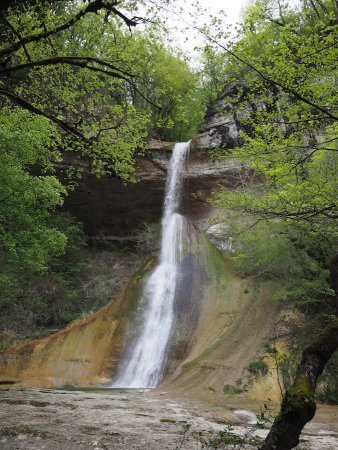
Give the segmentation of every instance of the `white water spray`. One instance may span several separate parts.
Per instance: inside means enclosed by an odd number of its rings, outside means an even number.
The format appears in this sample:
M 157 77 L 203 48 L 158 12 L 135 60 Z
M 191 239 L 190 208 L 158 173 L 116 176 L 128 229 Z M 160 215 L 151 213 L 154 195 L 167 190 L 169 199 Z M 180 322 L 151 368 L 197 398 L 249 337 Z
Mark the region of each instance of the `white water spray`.
M 183 163 L 189 147 L 189 143 L 177 143 L 173 150 L 167 177 L 162 225 L 162 236 L 159 262 L 151 274 L 145 286 L 141 303 L 145 304 L 142 321 L 143 325 L 141 333 L 136 342 L 131 343 L 133 348 L 127 361 L 122 362 L 117 378 L 110 387 L 136 388 L 155 387 L 161 380 L 165 366 L 168 346 L 174 322 L 174 302 L 177 279 L 177 267 L 182 258 L 184 247 L 183 237 L 184 217 L 176 212 L 179 206 L 182 183 Z

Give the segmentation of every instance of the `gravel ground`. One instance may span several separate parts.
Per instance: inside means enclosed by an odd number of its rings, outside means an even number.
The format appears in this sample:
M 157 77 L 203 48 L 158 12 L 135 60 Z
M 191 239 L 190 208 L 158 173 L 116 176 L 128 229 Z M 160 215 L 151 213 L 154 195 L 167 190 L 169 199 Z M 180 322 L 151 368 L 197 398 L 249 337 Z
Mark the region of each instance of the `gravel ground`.
M 256 449 L 259 443 L 252 441 L 253 436 L 264 437 L 268 430 L 259 430 L 254 426 L 255 416 L 251 410 L 230 408 L 225 414 L 224 409 L 206 404 L 189 401 L 178 401 L 171 395 L 165 392 L 148 390 L 110 391 L 105 390 L 93 392 L 11 388 L 0 390 L 0 449 L 9 450 L 103 450 L 107 449 L 186 450 L 208 448 L 202 446 L 201 441 L 209 442 L 218 437 L 217 433 L 222 430 L 228 431 L 222 438 L 228 440 L 228 444 L 220 448 Z M 338 449 L 338 423 L 335 419 L 338 413 L 338 408 L 325 412 L 328 423 L 313 422 L 309 425 L 299 448 L 316 450 L 331 449 Z M 245 436 L 252 442 L 239 446 L 237 436 Z M 236 423 L 230 428 L 224 423 L 229 419 Z

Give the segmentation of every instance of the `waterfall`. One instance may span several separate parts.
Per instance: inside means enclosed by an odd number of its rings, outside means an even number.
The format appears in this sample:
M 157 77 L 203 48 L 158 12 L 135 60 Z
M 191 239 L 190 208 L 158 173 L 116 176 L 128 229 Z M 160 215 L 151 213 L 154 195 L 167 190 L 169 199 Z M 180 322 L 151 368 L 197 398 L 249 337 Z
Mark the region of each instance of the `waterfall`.
M 135 341 L 129 343 L 130 350 L 122 360 L 118 371 L 118 375 L 111 387 L 135 388 L 154 387 L 158 385 L 161 380 L 165 366 L 168 345 L 170 341 L 174 320 L 174 300 L 178 274 L 177 269 L 183 254 L 184 244 L 183 239 L 184 217 L 177 213 L 180 202 L 180 198 L 183 176 L 183 164 L 189 147 L 189 143 L 177 143 L 174 147 L 167 176 L 162 224 L 162 230 L 161 247 L 159 261 L 146 283 L 140 302 L 144 307 L 142 313 L 142 331 Z

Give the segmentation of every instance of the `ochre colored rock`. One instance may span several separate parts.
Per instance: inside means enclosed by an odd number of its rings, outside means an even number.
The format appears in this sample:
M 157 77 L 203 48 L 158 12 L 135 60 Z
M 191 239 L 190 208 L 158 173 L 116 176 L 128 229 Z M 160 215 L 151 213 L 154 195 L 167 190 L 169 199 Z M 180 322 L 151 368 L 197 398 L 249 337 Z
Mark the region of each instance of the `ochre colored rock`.
M 104 385 L 109 384 L 116 367 L 123 339 L 123 331 L 127 320 L 136 304 L 143 281 L 142 277 L 143 270 L 135 274 L 122 291 L 116 300 L 88 318 L 75 323 L 52 335 L 39 339 L 25 341 L 17 344 L 0 353 L 0 384 L 13 383 L 20 386 L 31 387 L 59 387 L 69 385 L 73 386 Z
M 169 350 L 163 386 L 182 395 L 213 401 L 225 401 L 223 388 L 226 384 L 235 386 L 237 381 L 243 377 L 243 370 L 261 354 L 263 346 L 272 334 L 276 319 L 278 306 L 271 298 L 275 287 L 272 283 L 240 278 L 231 267 L 231 261 L 223 256 L 204 234 L 198 231 L 191 222 L 187 221 L 185 226 L 186 246 L 178 272 L 180 273 L 174 305 L 176 321 Z M 125 330 L 131 330 L 131 335 L 142 322 L 132 320 L 136 316 L 139 320 L 140 314 L 137 305 L 148 270 L 155 261 L 145 265 L 129 282 L 115 301 L 87 319 L 76 323 L 51 336 L 18 344 L 0 353 L 0 382 L 13 382 L 26 387 L 45 387 L 109 385 L 115 372 L 122 348 L 127 348 L 133 342 L 124 341 Z M 252 397 L 259 400 L 277 400 L 278 387 L 277 380 L 270 378 L 265 389 L 254 389 Z M 250 396 L 250 390 L 242 395 Z

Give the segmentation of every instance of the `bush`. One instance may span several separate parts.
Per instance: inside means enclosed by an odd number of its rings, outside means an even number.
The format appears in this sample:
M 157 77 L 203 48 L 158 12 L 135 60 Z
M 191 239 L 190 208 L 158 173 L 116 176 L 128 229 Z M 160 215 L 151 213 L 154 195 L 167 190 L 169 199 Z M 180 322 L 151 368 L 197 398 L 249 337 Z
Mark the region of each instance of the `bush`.
M 29 270 L 25 267 L 22 271 L 16 264 L 14 265 L 7 259 L 1 267 L 0 278 L 0 332 L 2 336 L 2 342 L 6 343 L 5 335 L 9 332 L 24 337 L 36 334 L 40 327 L 53 328 L 67 324 L 78 312 L 81 301 L 81 293 L 77 286 L 76 277 L 83 265 L 81 252 L 85 244 L 83 234 L 80 227 L 72 217 L 66 214 L 57 213 L 48 219 L 48 226 L 61 232 L 66 238 L 66 246 L 62 255 L 54 255 L 49 261 L 48 270 L 40 272 L 33 269 Z
M 269 368 L 267 364 L 264 362 L 262 358 L 259 359 L 250 363 L 247 368 L 248 372 L 256 376 L 265 376 L 268 372 Z

